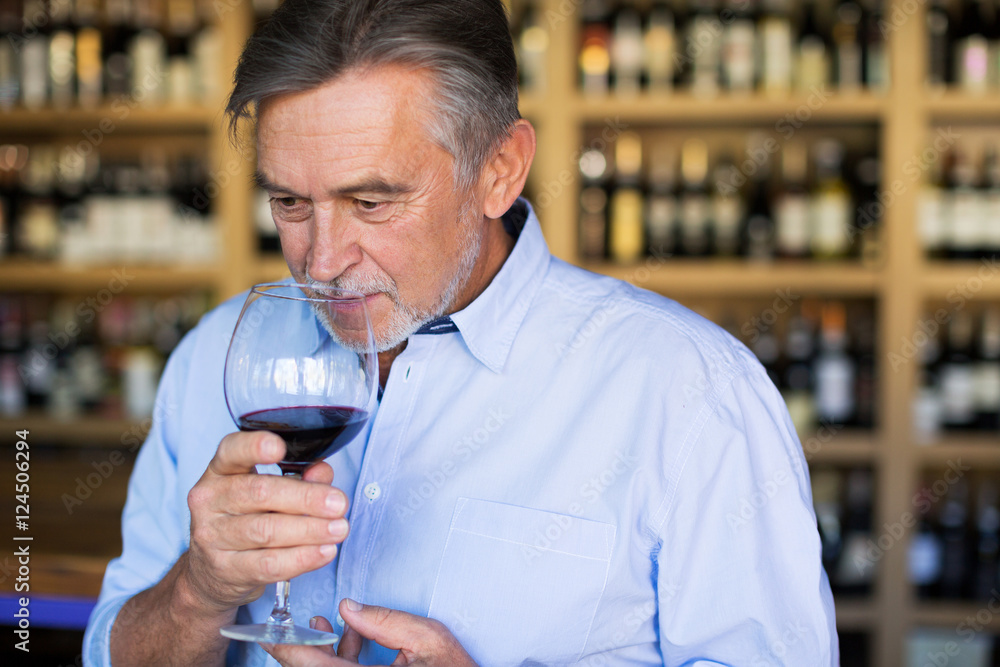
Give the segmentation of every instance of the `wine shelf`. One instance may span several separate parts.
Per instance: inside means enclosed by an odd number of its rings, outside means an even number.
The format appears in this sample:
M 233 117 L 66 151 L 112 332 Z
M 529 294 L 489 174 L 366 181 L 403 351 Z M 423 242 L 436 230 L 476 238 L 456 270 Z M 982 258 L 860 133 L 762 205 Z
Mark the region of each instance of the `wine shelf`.
M 985 260 L 978 261 L 946 262 L 928 262 L 922 277 L 923 292 L 928 298 L 947 299 L 952 304 L 957 304 L 959 299 L 1000 299 L 1000 262 L 992 262 Z
M 961 458 L 962 464 L 970 464 L 978 469 L 983 468 L 1000 469 L 1000 434 L 975 434 L 958 436 L 947 434 L 932 444 L 915 446 L 918 460 L 925 465 L 932 466 L 944 466 Z
M 7 433 L 25 429 L 30 431 L 32 440 L 38 443 L 68 447 L 123 448 L 122 438 L 127 436 L 137 435 L 141 441 L 148 429 L 150 421 L 109 418 L 93 415 L 82 416 L 68 421 L 56 419 L 40 411 L 32 411 L 15 418 L 0 418 L 0 432 Z
M 849 262 L 788 262 L 756 263 L 737 260 L 699 260 L 678 258 L 662 260 L 650 259 L 636 266 L 621 266 L 609 263 L 587 263 L 582 265 L 589 270 L 627 281 L 641 287 L 673 296 L 768 296 L 780 290 L 849 296 L 873 296 L 878 292 L 881 281 L 880 272 Z
M 684 92 L 669 94 L 641 94 L 631 99 L 577 96 L 569 102 L 569 109 L 576 112 L 578 120 L 586 122 L 602 122 L 609 118 L 620 118 L 623 122 L 650 123 L 681 122 L 688 123 L 738 123 L 755 122 L 773 125 L 788 116 L 789 122 L 795 121 L 794 130 L 806 122 L 877 122 L 882 118 L 885 107 L 885 97 L 869 93 L 846 95 L 825 91 L 807 95 L 765 96 L 758 94 L 738 95 L 723 95 L 713 98 L 700 98 Z
M 127 100 L 123 100 L 93 109 L 55 109 L 47 108 L 35 110 L 21 109 L 0 112 L 0 133 L 16 131 L 21 132 L 29 131 L 62 134 L 87 130 L 93 130 L 108 134 L 119 131 L 153 133 L 177 132 L 210 132 L 222 121 L 221 107 L 188 106 L 184 107 L 142 108 Z
M 929 90 L 925 99 L 926 109 L 933 118 L 939 118 L 965 120 L 980 120 L 993 121 L 1000 113 L 1000 93 L 989 93 L 981 95 L 974 95 L 953 90 Z
M 944 601 L 923 601 L 918 603 L 912 613 L 913 623 L 918 626 L 936 626 L 956 630 L 956 640 L 961 637 L 957 633 L 960 629 L 967 628 L 973 629 L 980 628 L 986 631 L 995 633 L 1000 632 L 1000 614 L 991 612 L 988 606 L 988 601 L 977 602 L 973 601 L 964 602 Z M 977 619 L 977 614 L 984 610 L 989 614 L 984 613 Z M 997 607 L 995 601 L 992 606 Z
M 146 266 L 112 265 L 100 267 L 82 267 L 49 262 L 3 259 L 0 263 L 0 289 L 7 291 L 75 293 L 94 292 L 105 288 L 120 291 L 123 286 L 130 291 L 166 293 L 194 289 L 215 289 L 220 279 L 220 269 L 213 267 L 189 266 Z

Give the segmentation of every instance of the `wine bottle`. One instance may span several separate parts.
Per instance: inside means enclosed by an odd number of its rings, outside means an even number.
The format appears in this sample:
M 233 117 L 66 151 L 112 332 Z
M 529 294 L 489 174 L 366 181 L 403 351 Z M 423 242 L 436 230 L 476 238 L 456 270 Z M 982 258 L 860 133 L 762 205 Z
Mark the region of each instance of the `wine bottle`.
M 675 71 L 675 58 L 677 50 L 675 20 L 668 4 L 662 0 L 654 3 L 649 16 L 647 29 L 644 38 L 645 75 L 650 92 L 659 93 L 672 91 L 674 85 Z
M 955 259 L 973 259 L 977 257 L 983 223 L 983 196 L 978 181 L 978 170 L 968 151 L 957 145 L 952 153 L 953 157 L 950 176 L 950 188 L 946 196 L 946 216 L 948 256 Z
M 789 320 L 786 335 L 785 353 L 787 364 L 784 371 L 783 396 L 794 426 L 801 438 L 807 437 L 809 433 L 815 429 L 817 413 L 812 368 L 812 362 L 815 354 L 814 331 L 809 319 L 798 313 Z
M 23 362 L 22 309 L 18 299 L 10 296 L 0 296 L 0 414 L 6 417 L 20 416 L 26 408 L 27 404 L 26 390 L 19 369 Z
M 750 176 L 750 190 L 749 203 L 741 232 L 744 256 L 753 261 L 770 261 L 774 257 L 776 245 L 775 223 L 772 211 L 772 200 L 770 188 L 770 155 L 763 146 L 767 139 L 764 135 L 754 133 L 748 139 L 747 156 L 764 156 L 763 161 L 757 165 L 757 170 Z
M 814 367 L 816 390 L 817 416 L 820 421 L 836 424 L 849 424 L 855 415 L 856 409 L 855 394 L 856 364 L 847 353 L 848 345 L 846 323 L 846 310 L 844 304 L 839 302 L 828 302 L 822 307 L 821 322 L 820 348 Z
M 789 141 L 782 153 L 782 176 L 780 189 L 775 199 L 776 244 L 779 255 L 786 258 L 804 258 L 809 254 L 810 248 L 811 224 L 809 197 L 806 187 L 808 160 L 806 146 L 798 141 Z
M 952 49 L 952 35 L 954 24 L 948 11 L 947 0 L 933 0 L 927 10 L 926 21 L 928 36 L 928 84 L 934 87 L 943 87 L 950 83 L 953 66 L 951 61 Z
M 988 600 L 995 594 L 1000 563 L 1000 499 L 996 480 L 988 478 L 982 481 L 978 488 L 977 498 L 975 566 L 972 575 L 972 584 L 971 597 L 978 600 Z
M 869 0 L 871 7 L 866 11 L 863 20 L 864 48 L 863 52 L 864 62 L 864 84 L 869 90 L 879 93 L 884 93 L 889 89 L 890 79 L 886 41 L 882 31 L 884 20 L 882 0 Z
M 714 254 L 721 257 L 735 256 L 740 251 L 740 225 L 744 217 L 744 205 L 741 194 L 735 185 L 738 171 L 730 155 L 726 153 L 721 156 L 713 170 L 713 181 L 711 205 L 711 222 Z
M 938 597 L 954 599 L 966 596 L 970 560 L 968 525 L 969 503 L 969 490 L 967 480 L 960 478 L 950 486 L 942 502 L 939 520 L 942 532 L 942 562 L 940 584 L 938 591 Z
M 973 362 L 973 322 L 969 313 L 962 311 L 954 312 L 948 328 L 947 342 L 940 370 L 940 380 L 943 399 L 943 424 L 946 429 L 955 430 L 966 430 L 974 427 L 976 414 L 975 403 L 975 380 Z
M 926 599 L 936 596 L 940 588 L 943 554 L 943 541 L 939 525 L 929 513 L 937 497 L 925 485 L 914 497 L 914 503 L 920 510 L 917 530 L 911 539 L 908 551 L 908 561 L 909 579 L 916 589 L 918 597 Z
M 948 231 L 948 213 L 946 201 L 947 195 L 944 178 L 943 160 L 934 160 L 930 166 L 926 183 L 922 186 L 918 196 L 917 211 L 919 235 L 927 258 L 940 259 L 947 255 Z M 946 159 L 950 161 L 950 154 Z
M 71 1 L 63 0 L 50 0 L 50 22 L 53 28 L 49 43 L 48 73 L 50 97 L 51 102 L 56 108 L 65 109 L 71 106 L 75 100 L 76 48 L 75 34 L 70 22 L 73 14 Z
M 980 254 L 987 259 L 1000 253 L 1000 197 L 1000 153 L 996 144 L 992 144 L 987 147 L 984 160 L 984 182 L 985 190 L 981 204 L 980 215 Z
M 29 109 L 40 109 L 49 103 L 49 42 L 51 24 L 47 20 L 45 25 L 39 27 L 34 34 L 27 34 L 21 43 L 20 56 L 20 73 L 22 104 Z M 24 17 L 25 25 L 33 25 L 37 16 L 47 16 L 44 0 L 24 0 Z
M 814 471 L 811 478 L 813 500 L 821 541 L 822 564 L 828 573 L 834 573 L 843 548 L 841 518 L 843 511 L 841 500 L 843 489 L 843 474 L 834 468 L 821 468 Z
M 710 211 L 711 203 L 707 189 L 708 169 L 708 148 L 706 143 L 698 138 L 689 138 L 683 144 L 681 160 L 682 192 L 680 199 L 680 237 L 683 254 L 690 256 L 705 256 L 710 248 Z
M 640 89 L 644 55 L 643 50 L 644 46 L 641 17 L 634 7 L 623 3 L 616 12 L 610 52 L 615 94 L 624 97 L 636 96 Z
M 858 428 L 869 429 L 875 427 L 875 413 L 878 399 L 876 381 L 877 375 L 875 350 L 876 346 L 876 329 L 874 315 L 870 307 L 861 304 L 849 311 L 850 355 L 856 370 L 854 393 L 855 413 L 851 425 Z
M 881 205 L 878 199 L 881 179 L 881 162 L 876 155 L 868 155 L 860 158 L 855 165 L 856 200 L 860 203 L 856 210 L 855 224 L 853 230 L 853 249 L 856 249 L 863 265 L 872 268 L 880 266 L 882 257 L 881 236 Z
M 676 172 L 677 156 L 672 144 L 668 142 L 661 142 L 653 145 L 650 155 L 647 179 L 649 192 L 647 197 L 645 218 L 648 254 L 654 257 L 662 258 L 673 254 L 675 250 L 678 216 L 677 176 Z
M 726 0 L 724 7 L 728 20 L 724 29 L 722 52 L 723 85 L 729 92 L 746 94 L 754 90 L 756 70 L 755 56 L 757 49 L 756 21 L 754 15 L 755 3 L 748 0 Z
M 546 58 L 549 42 L 549 35 L 545 27 L 539 20 L 535 6 L 533 2 L 527 4 L 521 18 L 517 43 L 517 53 L 522 89 L 535 93 L 540 93 L 544 91 L 546 82 L 545 78 Z
M 19 32 L 21 20 L 14 7 L 0 5 L 0 112 L 9 111 L 15 107 L 19 99 L 20 93 L 20 76 L 18 58 L 18 50 L 11 36 Z
M 817 186 L 812 196 L 811 207 L 811 251 L 816 258 L 829 259 L 842 257 L 847 253 L 850 241 L 849 232 L 854 224 L 854 211 L 849 190 L 843 180 L 842 175 L 844 156 L 844 148 L 842 143 L 833 139 L 824 139 L 815 143 L 813 148 L 815 161 Z
M 848 473 L 846 484 L 846 513 L 843 523 L 843 550 L 832 582 L 835 594 L 844 595 L 863 595 L 870 591 L 875 569 L 874 565 L 860 568 L 859 563 L 866 563 L 872 527 L 873 479 L 871 471 L 863 468 L 855 468 Z
M 979 334 L 976 359 L 974 363 L 974 399 L 976 414 L 976 425 L 978 429 L 996 432 L 1000 427 L 1000 309 L 994 306 L 983 311 Z
M 763 13 L 759 23 L 761 70 L 761 88 L 766 95 L 780 95 L 788 93 L 792 86 L 793 74 L 793 40 L 791 20 L 789 16 L 787 0 L 763 0 Z
M 686 52 L 692 56 L 689 84 L 692 94 L 699 97 L 713 97 L 718 94 L 720 86 L 720 70 L 722 54 L 722 32 L 718 28 L 717 0 L 693 0 L 693 13 L 688 20 L 685 38 Z
M 609 25 L 610 12 L 606 0 L 584 0 L 581 10 L 582 25 L 579 63 L 582 79 L 581 85 L 584 94 L 590 96 L 605 96 L 609 91 L 611 31 Z
M 603 152 L 594 147 L 585 151 L 581 156 L 578 164 L 582 180 L 582 189 L 580 199 L 580 207 L 581 211 L 579 240 L 581 257 L 587 260 L 600 260 L 606 258 L 608 193 L 606 187 L 609 171 L 607 158 Z
M 642 169 L 642 138 L 635 132 L 625 131 L 618 137 L 615 147 L 615 189 L 610 202 L 611 212 L 609 234 L 609 242 L 611 258 L 618 263 L 629 264 L 639 261 L 645 249 L 643 210 L 643 195 L 640 188 Z
M 77 100 L 83 108 L 94 108 L 100 105 L 104 92 L 104 82 L 102 34 L 98 26 L 99 15 L 96 0 L 77 0 L 75 14 L 78 27 L 76 38 L 76 64 Z
M 801 92 L 809 92 L 816 89 L 823 89 L 828 86 L 830 79 L 830 47 L 825 37 L 820 31 L 817 24 L 816 15 L 817 10 L 815 0 L 806 0 L 803 7 L 804 17 L 797 47 L 796 57 L 795 88 Z
M 852 0 L 842 0 L 837 7 L 832 32 L 835 54 L 837 88 L 842 92 L 855 92 L 860 89 L 863 81 L 862 20 L 861 6 Z
M 957 84 L 964 92 L 981 94 L 986 92 L 988 81 L 989 44 L 984 31 L 986 20 L 982 0 L 971 0 L 963 6 L 961 19 L 956 30 L 955 53 L 954 60 L 957 70 L 954 77 Z

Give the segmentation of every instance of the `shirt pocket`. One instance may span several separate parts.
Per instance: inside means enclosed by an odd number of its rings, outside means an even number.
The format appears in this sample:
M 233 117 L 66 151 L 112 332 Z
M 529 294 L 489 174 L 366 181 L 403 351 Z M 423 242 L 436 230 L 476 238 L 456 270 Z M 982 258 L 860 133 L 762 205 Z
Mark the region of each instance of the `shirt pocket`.
M 616 529 L 613 525 L 540 510 L 475 499 L 458 498 L 430 602 L 428 616 L 444 623 L 479 664 L 487 665 L 550 664 L 577 661 L 583 651 L 606 584 Z

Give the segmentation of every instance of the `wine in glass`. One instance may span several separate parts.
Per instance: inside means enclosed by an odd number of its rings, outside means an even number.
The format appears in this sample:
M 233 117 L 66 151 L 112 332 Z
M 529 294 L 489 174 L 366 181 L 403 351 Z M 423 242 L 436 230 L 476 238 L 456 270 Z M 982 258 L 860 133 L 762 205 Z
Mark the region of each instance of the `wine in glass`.
M 286 444 L 286 455 L 279 465 L 283 475 L 299 478 L 310 465 L 329 456 L 348 444 L 363 428 L 377 401 L 378 363 L 372 327 L 364 295 L 342 289 L 308 284 L 279 283 L 257 285 L 250 291 L 234 331 L 227 356 L 224 375 L 225 398 L 231 415 L 241 431 L 268 431 L 281 436 Z M 220 629 L 223 635 L 236 640 L 280 644 L 320 645 L 336 643 L 339 636 L 294 625 L 289 605 L 289 581 L 278 582 L 275 605 L 265 624 L 231 625 Z

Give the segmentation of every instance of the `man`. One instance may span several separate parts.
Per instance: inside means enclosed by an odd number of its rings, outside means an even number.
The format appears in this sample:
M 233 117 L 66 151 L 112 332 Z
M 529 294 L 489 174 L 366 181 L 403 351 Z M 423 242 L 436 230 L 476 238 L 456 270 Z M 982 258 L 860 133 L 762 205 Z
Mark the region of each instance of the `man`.
M 264 647 L 284 665 L 455 664 L 831 665 L 838 660 L 832 598 L 822 569 L 805 461 L 780 397 L 751 353 L 716 327 L 665 298 L 575 268 L 550 257 L 532 209 L 519 198 L 535 151 L 534 130 L 517 115 L 517 70 L 501 0 L 287 0 L 244 50 L 228 109 L 232 118 L 256 120 L 259 182 L 269 193 L 286 260 L 296 281 L 338 285 L 366 293 L 380 350 L 382 397 L 365 433 L 298 481 L 254 473 L 256 465 L 279 462 L 285 445 L 273 434 L 235 434 L 222 397 L 222 364 L 242 298 L 221 305 L 186 338 L 168 364 L 159 392 L 156 424 L 136 463 L 123 522 L 124 554 L 110 565 L 85 641 L 89 664 L 262 664 L 269 658 L 257 645 L 226 642 L 217 632 L 222 625 L 266 618 L 273 595 L 261 595 L 272 582 L 293 576 L 293 614 L 319 628 L 344 633 L 338 648 Z M 762 497 L 752 518 L 739 515 L 742 502 Z

